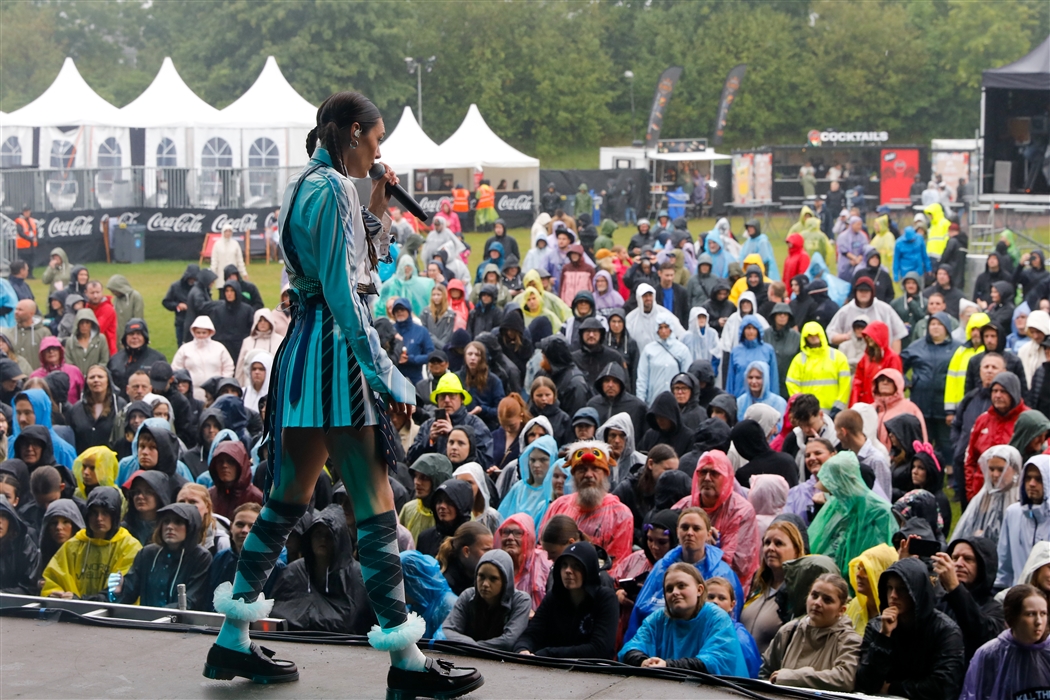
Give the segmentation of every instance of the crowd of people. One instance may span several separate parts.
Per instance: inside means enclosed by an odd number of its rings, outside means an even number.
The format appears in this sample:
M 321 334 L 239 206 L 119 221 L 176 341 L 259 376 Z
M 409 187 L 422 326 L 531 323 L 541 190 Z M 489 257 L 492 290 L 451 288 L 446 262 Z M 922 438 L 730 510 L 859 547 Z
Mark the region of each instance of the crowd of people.
M 497 218 L 474 271 L 453 201 L 443 202 L 429 229 L 391 211 L 392 255 L 380 264 L 373 313 L 384 351 L 416 389 L 416 411 L 393 419 L 397 468 L 391 472 L 408 604 L 427 621 L 427 636 L 535 656 L 615 659 L 634 666 L 684 668 L 808 688 L 925 698 L 1006 698 L 1026 689 L 1050 687 L 1047 597 L 1050 593 L 1050 453 L 1050 278 L 1042 251 L 1021 252 L 1007 231 L 966 298 L 966 236 L 934 202 L 901 231 L 883 209 L 872 220 L 819 198 L 791 228 L 782 261 L 755 219 L 735 233 L 725 218 L 697 239 L 682 219 L 639 220 L 626 245 L 615 245 L 616 224 L 558 210 L 538 216 L 526 250 Z M 27 284 L 28 264 L 16 260 L 0 284 L 0 422 L 0 590 L 26 594 L 177 608 L 181 583 L 190 609 L 211 610 L 214 588 L 233 579 L 242 546 L 264 503 L 269 457 L 263 435 L 271 368 L 295 308 L 287 286 L 272 310 L 249 280 L 238 243 L 225 231 L 207 269 L 190 264 L 163 298 L 182 344 L 170 359 L 152 347 L 141 295 L 122 274 L 102 283 L 56 247 L 41 279 L 50 292 L 42 309 Z M 357 529 L 352 502 L 335 469 L 322 473 L 309 512 L 298 522 L 264 591 L 291 629 L 365 633 L 374 622 L 356 555 Z M 950 498 L 958 500 L 963 515 L 954 523 Z

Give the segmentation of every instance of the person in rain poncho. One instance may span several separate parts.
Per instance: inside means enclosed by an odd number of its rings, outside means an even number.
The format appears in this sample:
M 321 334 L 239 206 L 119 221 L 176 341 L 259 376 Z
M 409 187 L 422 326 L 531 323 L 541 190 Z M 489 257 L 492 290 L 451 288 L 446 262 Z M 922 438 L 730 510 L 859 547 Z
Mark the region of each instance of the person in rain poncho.
M 471 515 L 471 519 L 485 525 L 494 534 L 503 518 L 496 509 L 490 506 L 489 482 L 485 475 L 484 470 L 478 462 L 467 462 L 458 467 L 453 473 L 453 478 L 469 482 L 474 493 L 474 500 Z
M 754 509 L 744 496 L 734 490 L 736 483 L 732 465 L 725 453 L 720 450 L 710 450 L 700 457 L 693 473 L 691 494 L 676 503 L 672 508 L 679 509 L 692 506 L 701 507 L 709 516 L 713 527 L 718 533 L 718 546 L 722 551 L 722 560 L 729 564 L 743 588 L 743 594 L 737 597 L 740 604 L 745 600 L 760 559 L 761 536 Z
M 1018 487 L 1022 464 L 1021 456 L 1016 449 L 1008 445 L 995 445 L 986 450 L 979 459 L 979 465 L 984 477 L 984 482 L 980 490 L 966 507 L 953 533 L 956 539 L 984 537 L 998 544 L 1006 509 L 1018 502 Z
M 432 260 L 446 243 L 452 243 L 452 255 L 458 256 L 465 248 L 463 244 L 447 225 L 447 221 L 442 217 L 435 217 L 432 230 L 427 235 L 422 250 L 421 258 L 425 266 Z
M 259 402 L 267 396 L 271 375 L 273 356 L 268 352 L 260 350 L 250 352 L 246 358 L 246 380 L 242 386 L 244 390 L 243 402 L 246 408 L 252 411 L 259 412 Z
M 900 558 L 897 551 L 889 544 L 878 544 L 850 560 L 848 572 L 850 583 L 856 594 L 849 602 L 845 613 L 851 621 L 857 634 L 863 634 L 868 622 L 879 617 L 881 610 L 879 596 L 878 582 L 883 572 Z
M 681 341 L 691 353 L 693 360 L 707 360 L 716 365 L 721 359 L 721 352 L 718 332 L 709 323 L 710 314 L 705 307 L 697 306 L 690 310 L 687 332 L 681 337 Z
M 848 281 L 839 278 L 831 273 L 823 255 L 819 251 L 811 254 L 811 262 L 806 274 L 811 283 L 819 279 L 826 283 L 829 298 L 840 307 L 847 303 L 850 293 L 850 285 Z
M 483 554 L 476 567 L 474 584 L 461 593 L 442 626 L 442 634 L 446 640 L 506 651 L 513 651 L 514 644 L 527 627 L 531 609 L 531 601 L 528 594 L 514 587 L 514 568 L 512 559 L 505 551 L 495 549 Z
M 638 397 L 651 406 L 658 396 L 670 389 L 672 377 L 687 370 L 694 359 L 686 346 L 682 342 L 671 337 L 673 330 L 669 318 L 661 318 L 657 325 L 657 336 L 654 342 L 647 343 L 642 350 L 638 368 L 636 391 Z
M 710 274 L 719 279 L 728 277 L 729 267 L 730 263 L 738 262 L 738 259 L 732 254 L 725 250 L 722 237 L 713 231 L 707 234 L 705 240 L 703 253 L 709 257 L 711 268 Z
M 996 589 L 1010 587 L 1020 582 L 1023 569 L 1034 543 L 1050 540 L 1050 502 L 1046 497 L 1046 488 L 1050 481 L 1050 456 L 1039 455 L 1029 459 L 1021 475 L 1019 502 L 1007 507 L 998 542 L 998 552 L 999 568 L 995 584 Z
M 76 456 L 75 449 L 55 432 L 52 423 L 52 403 L 47 394 L 41 389 L 30 389 L 17 394 L 12 402 L 15 412 L 15 419 L 9 419 L 11 432 L 8 442 L 8 458 L 21 457 L 16 451 L 19 436 L 24 429 L 23 422 L 27 421 L 26 427 L 34 425 L 44 427 L 49 432 L 55 464 L 72 469 Z M 30 465 L 31 469 L 37 465 Z M 42 462 L 43 465 L 51 462 Z M 24 405 L 19 407 L 20 402 Z
M 72 470 L 77 486 L 74 496 L 84 501 L 96 487 L 119 487 L 117 480 L 119 468 L 116 453 L 106 446 L 96 446 L 87 449 L 76 458 Z
M 780 274 L 771 244 L 768 238 L 761 230 L 760 222 L 756 219 L 747 220 L 745 227 L 747 239 L 741 248 L 740 255 L 746 260 L 749 255 L 754 254 L 760 255 L 767 277 L 773 281 L 780 281 Z
M 769 327 L 768 321 L 758 313 L 758 302 L 753 291 L 747 290 L 742 293 L 736 303 L 738 308 L 729 315 L 722 329 L 720 342 L 723 353 L 731 353 L 740 341 L 740 330 L 743 319 L 749 316 L 753 316 L 760 326 L 760 337 Z
M 655 290 L 649 283 L 641 283 L 635 290 L 636 297 L 639 301 L 638 307 L 628 313 L 626 320 L 627 331 L 632 339 L 637 343 L 640 350 L 658 339 L 657 329 L 660 323 L 667 323 L 671 330 L 671 335 L 677 339 L 682 337 L 685 331 L 677 317 L 672 313 L 655 302 Z
M 890 542 L 893 534 L 898 528 L 889 504 L 874 494 L 863 481 L 859 464 L 855 453 L 844 451 L 836 454 L 823 465 L 818 473 L 820 488 L 828 494 L 827 501 L 810 526 L 809 533 L 812 552 L 832 557 L 841 570 L 846 570 L 851 560 L 873 546 Z
M 1047 635 L 1047 600 L 1045 594 L 1032 586 L 1022 585 L 1011 589 L 1004 599 L 1004 612 L 1009 629 L 1000 633 L 996 638 L 981 647 L 970 662 L 964 681 L 960 700 L 993 700 L 999 698 L 1014 698 L 1037 697 L 1041 690 L 1050 687 L 1050 639 Z
M 386 316 L 387 300 L 394 298 L 404 297 L 410 301 L 414 315 L 418 317 L 429 304 L 430 300 L 430 293 L 434 285 L 434 280 L 418 275 L 415 262 L 411 257 L 403 256 L 397 261 L 397 274 L 383 284 L 378 300 L 375 306 L 375 313 L 377 317 Z
M 914 272 L 922 277 L 932 271 L 929 258 L 922 238 L 913 227 L 909 226 L 904 229 L 902 236 L 895 242 L 892 268 L 895 281 L 900 282 L 908 272 Z
M 788 254 L 784 264 L 784 275 L 783 279 L 789 282 L 799 275 L 804 274 L 809 267 L 811 261 L 809 253 L 804 249 L 805 241 L 800 233 L 792 233 L 787 236 L 786 242 L 788 247 Z
M 762 340 L 762 333 L 768 326 L 763 327 L 758 314 L 748 314 L 740 320 L 737 344 L 731 349 L 725 390 L 736 397 L 742 395 L 748 387 L 746 373 L 752 363 L 758 361 L 766 363 L 765 380 L 773 388 L 779 387 L 779 374 L 776 354 L 772 346 Z
M 772 521 L 779 515 L 785 507 L 789 486 L 784 477 L 778 474 L 766 473 L 760 473 L 751 475 L 749 479 L 750 486 L 747 498 L 755 510 L 760 530 L 764 532 Z
M 670 567 L 658 580 L 658 587 L 667 592 L 660 596 L 664 605 L 649 615 L 633 637 L 624 646 L 618 655 L 621 661 L 633 666 L 683 668 L 719 675 L 749 677 L 748 671 L 732 619 L 727 613 L 715 604 L 706 602 L 705 586 L 700 572 L 687 564 Z
M 401 564 L 405 572 L 404 579 L 406 598 L 409 608 L 421 616 L 426 622 L 425 638 L 441 638 L 439 630 L 455 603 L 456 597 L 442 573 L 440 564 L 434 557 L 414 550 L 400 552 Z
M 58 597 L 103 601 L 108 600 L 108 580 L 111 573 L 127 574 L 142 546 L 121 524 L 123 499 L 118 489 L 111 487 L 98 487 L 87 498 L 86 528 L 79 531 L 61 547 L 44 569 L 42 596 L 49 597 L 56 593 Z
M 558 470 L 553 466 L 558 457 L 558 446 L 553 437 L 546 434 L 524 447 L 518 461 L 519 478 L 502 500 L 498 509 L 501 517 L 506 519 L 516 514 L 523 513 L 529 515 L 535 524 L 541 522 L 551 501 L 554 478 Z M 533 532 L 534 537 L 539 533 Z
M 782 415 L 786 415 L 788 402 L 776 393 L 776 386 L 771 379 L 771 371 L 767 362 L 760 360 L 754 360 L 748 363 L 742 375 L 743 387 L 742 393 L 737 396 L 738 420 L 744 420 L 748 408 L 757 404 L 764 404 L 773 408 Z M 756 377 L 752 377 L 752 373 L 757 373 Z
M 624 304 L 623 298 L 615 288 L 611 274 L 605 270 L 598 270 L 593 279 L 593 289 L 595 305 L 595 310 L 600 311 L 604 309 L 621 308 Z
M 527 594 L 530 598 L 532 611 L 537 610 L 546 596 L 548 578 L 551 571 L 551 563 L 542 549 L 537 547 L 536 528 L 535 523 L 530 516 L 524 513 L 509 516 L 501 525 L 494 539 L 493 548 L 506 552 L 512 559 L 514 575 L 514 588 Z

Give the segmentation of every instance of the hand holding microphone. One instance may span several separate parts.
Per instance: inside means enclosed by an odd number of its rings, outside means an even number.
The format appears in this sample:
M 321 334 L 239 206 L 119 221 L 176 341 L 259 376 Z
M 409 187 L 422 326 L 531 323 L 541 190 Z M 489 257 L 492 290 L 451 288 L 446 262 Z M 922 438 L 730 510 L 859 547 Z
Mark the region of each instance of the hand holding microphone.
M 409 212 L 423 223 L 427 222 L 429 217 L 418 204 L 397 181 L 392 170 L 388 171 L 387 167 L 382 162 L 376 162 L 369 171 L 369 175 L 374 182 L 386 178 L 385 191 L 386 196 L 394 198 Z

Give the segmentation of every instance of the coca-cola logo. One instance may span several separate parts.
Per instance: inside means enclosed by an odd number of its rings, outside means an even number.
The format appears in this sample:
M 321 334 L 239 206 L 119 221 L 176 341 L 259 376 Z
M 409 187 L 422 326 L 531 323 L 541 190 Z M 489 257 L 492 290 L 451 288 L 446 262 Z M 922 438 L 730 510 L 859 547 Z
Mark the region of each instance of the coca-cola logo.
M 209 229 L 214 232 L 221 232 L 224 228 L 229 227 L 236 233 L 244 233 L 258 229 L 257 223 L 258 219 L 257 215 L 253 213 L 247 213 L 235 218 L 223 213 L 216 217 Z
M 138 217 L 141 212 L 124 212 L 117 217 L 118 226 L 119 224 L 130 225 L 137 224 Z
M 173 216 L 165 216 L 159 212 L 152 215 L 148 220 L 146 225 L 149 232 L 186 233 L 201 233 L 204 214 L 185 213 Z
M 86 215 L 79 215 L 68 221 L 63 221 L 57 217 L 49 220 L 47 226 L 47 233 L 48 237 L 72 237 L 91 236 L 93 232 L 93 224 L 95 217 Z
M 441 198 L 426 197 L 424 196 L 417 200 L 423 211 L 429 214 L 433 214 L 439 211 Z
M 497 202 L 497 208 L 502 211 L 531 211 L 533 207 L 533 199 L 531 194 L 523 193 L 516 196 L 506 195 L 502 195 Z

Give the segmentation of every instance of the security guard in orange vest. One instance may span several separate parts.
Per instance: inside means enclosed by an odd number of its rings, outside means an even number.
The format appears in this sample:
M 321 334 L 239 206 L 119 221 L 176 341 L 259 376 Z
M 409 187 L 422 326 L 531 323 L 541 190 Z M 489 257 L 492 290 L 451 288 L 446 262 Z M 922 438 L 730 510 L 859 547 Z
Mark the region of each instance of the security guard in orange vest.
M 460 221 L 462 232 L 471 231 L 474 229 L 469 225 L 472 223 L 469 215 L 470 209 L 470 192 L 461 183 L 457 183 L 455 187 L 452 191 L 453 201 L 453 210 L 457 215 Z
M 20 216 L 15 218 L 14 222 L 17 228 L 16 247 L 20 258 L 26 261 L 29 267 L 29 274 L 28 279 L 33 279 L 33 268 L 35 263 L 36 249 L 38 245 L 38 237 L 37 222 L 31 215 L 31 208 L 25 205 Z
M 491 231 L 494 223 L 498 217 L 495 206 L 495 192 L 488 180 L 482 180 L 476 192 L 477 206 L 476 204 L 475 220 L 478 231 Z

